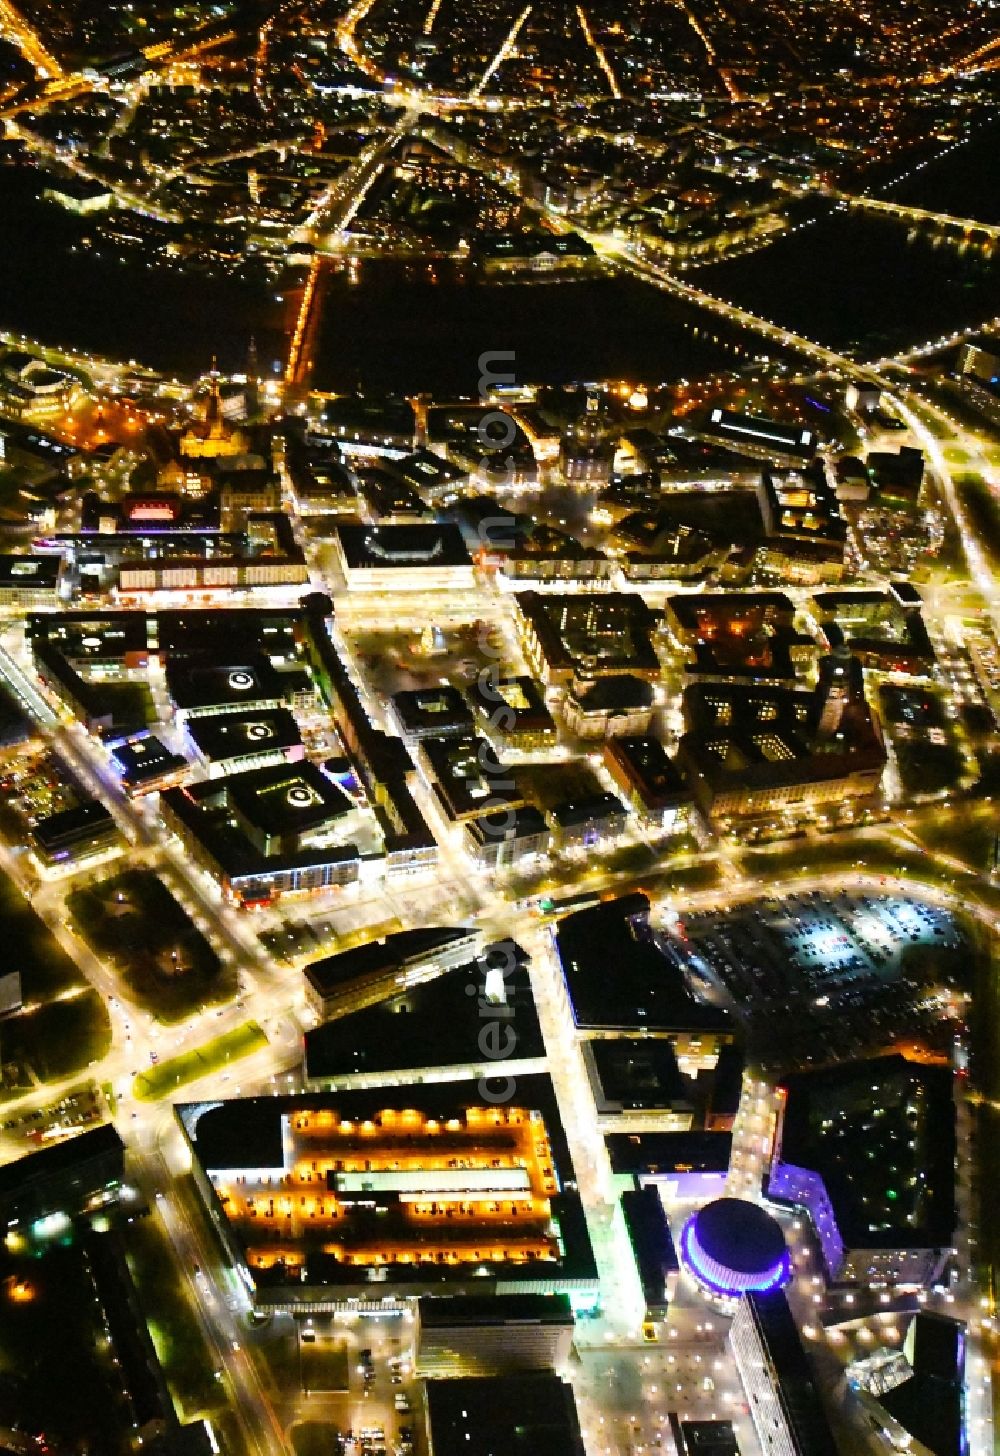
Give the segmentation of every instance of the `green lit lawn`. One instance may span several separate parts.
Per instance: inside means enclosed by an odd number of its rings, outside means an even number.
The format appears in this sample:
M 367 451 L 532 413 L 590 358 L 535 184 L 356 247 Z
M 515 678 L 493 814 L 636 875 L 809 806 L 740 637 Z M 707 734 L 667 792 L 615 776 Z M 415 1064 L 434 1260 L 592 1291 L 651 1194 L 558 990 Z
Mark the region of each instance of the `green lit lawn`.
M 98 993 L 89 989 L 71 1000 L 51 1002 L 28 1014 L 23 1014 L 4 1023 L 1 1037 L 4 1061 L 11 1058 L 28 1065 L 42 1081 L 52 1081 L 76 1074 L 107 1055 L 111 1047 L 111 1029 L 108 1014 Z
M 793 844 L 770 852 L 762 850 L 746 850 L 740 855 L 744 871 L 766 878 L 787 879 L 798 871 L 803 874 L 864 873 L 879 876 L 911 875 L 926 878 L 933 882 L 937 879 L 927 861 L 918 851 L 901 849 L 887 839 L 875 838 L 859 838 L 855 844 L 845 844 L 842 839 L 797 841 Z
M 217 1071 L 267 1045 L 267 1037 L 257 1022 L 249 1021 L 191 1051 L 166 1060 L 133 1078 L 136 1099 L 148 1101 L 158 1100 L 180 1087 L 212 1072 Z
M 1000 503 L 979 474 L 962 474 L 955 477 L 957 492 L 970 518 L 971 523 L 987 557 L 995 565 L 1000 564 Z
M 914 823 L 911 827 L 915 835 L 927 848 L 959 859 L 974 871 L 982 873 L 988 872 L 992 864 L 994 842 L 998 829 L 992 806 L 962 806 L 952 811 Z
M 694 864 L 683 865 L 672 868 L 668 866 L 658 871 L 655 877 L 655 886 L 657 893 L 708 890 L 722 883 L 718 864 L 713 861 L 705 861 Z
M 224 1394 L 214 1376 L 214 1366 L 175 1262 L 175 1255 L 157 1219 L 134 1220 L 127 1228 L 127 1251 L 129 1263 L 152 1338 L 173 1395 L 185 1419 L 221 1403 Z

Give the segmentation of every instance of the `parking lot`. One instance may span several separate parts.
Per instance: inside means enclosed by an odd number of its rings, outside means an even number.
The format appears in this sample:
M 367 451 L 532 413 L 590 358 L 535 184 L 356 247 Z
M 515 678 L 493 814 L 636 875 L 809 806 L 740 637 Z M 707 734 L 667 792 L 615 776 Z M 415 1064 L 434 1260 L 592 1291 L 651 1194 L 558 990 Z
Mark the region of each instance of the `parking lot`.
M 731 912 L 688 916 L 679 924 L 676 950 L 692 978 L 725 994 L 759 1039 L 764 1058 L 783 1041 L 782 1054 L 788 1059 L 814 1060 L 820 1038 L 823 1052 L 855 1055 L 903 1036 L 926 1037 L 935 1033 L 934 1016 L 928 1016 L 928 990 L 939 971 L 942 983 L 949 984 L 961 945 L 960 932 L 947 912 L 898 896 L 823 895 L 815 892 L 769 900 Z

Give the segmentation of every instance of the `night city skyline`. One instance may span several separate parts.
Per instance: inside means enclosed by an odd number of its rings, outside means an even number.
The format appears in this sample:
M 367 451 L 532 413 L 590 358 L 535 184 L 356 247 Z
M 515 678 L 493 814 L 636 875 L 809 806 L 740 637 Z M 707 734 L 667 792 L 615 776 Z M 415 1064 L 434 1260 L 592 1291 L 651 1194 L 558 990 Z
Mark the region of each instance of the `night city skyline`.
M 1000 649 L 1000 303 L 997 7 L 977 0 L 723 0 L 0 0 L 0 915 L 0 1450 L 77 1456 L 993 1456 L 1000 1378 L 995 1296 L 1000 1121 Z

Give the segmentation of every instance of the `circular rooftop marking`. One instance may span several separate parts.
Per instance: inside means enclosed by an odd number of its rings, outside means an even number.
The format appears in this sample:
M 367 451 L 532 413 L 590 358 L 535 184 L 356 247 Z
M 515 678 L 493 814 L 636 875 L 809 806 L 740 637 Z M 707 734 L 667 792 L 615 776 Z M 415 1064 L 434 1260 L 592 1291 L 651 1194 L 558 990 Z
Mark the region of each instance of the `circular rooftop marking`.
M 708 1204 L 686 1222 L 681 1235 L 681 1253 L 683 1261 L 698 1282 L 715 1294 L 729 1299 L 749 1291 L 762 1292 L 780 1287 L 788 1281 L 791 1271 L 790 1259 L 782 1230 L 775 1219 L 757 1204 L 739 1198 L 722 1198 Z

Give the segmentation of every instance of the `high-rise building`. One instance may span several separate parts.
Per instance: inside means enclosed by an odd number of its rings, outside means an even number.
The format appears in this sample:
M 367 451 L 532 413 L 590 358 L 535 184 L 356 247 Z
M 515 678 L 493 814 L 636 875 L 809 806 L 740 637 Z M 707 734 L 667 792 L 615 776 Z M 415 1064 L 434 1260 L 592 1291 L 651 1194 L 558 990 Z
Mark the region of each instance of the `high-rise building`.
M 729 1340 L 760 1444 L 766 1456 L 838 1456 L 836 1445 L 801 1340 L 783 1291 L 747 1294 L 741 1298 L 729 1332 Z

